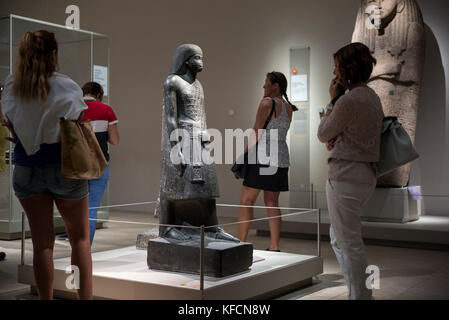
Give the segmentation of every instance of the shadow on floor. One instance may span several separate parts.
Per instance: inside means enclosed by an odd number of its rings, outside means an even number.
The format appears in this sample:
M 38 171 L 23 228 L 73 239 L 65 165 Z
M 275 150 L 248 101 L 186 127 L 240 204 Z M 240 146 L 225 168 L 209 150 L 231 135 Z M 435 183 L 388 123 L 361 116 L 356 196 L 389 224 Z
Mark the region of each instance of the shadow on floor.
M 312 294 L 315 298 L 319 296 L 319 291 L 326 289 L 344 287 L 342 290 L 346 289 L 343 277 L 341 274 L 322 274 L 313 278 L 313 281 L 311 285 L 307 287 L 298 289 L 298 290 L 293 292 L 286 295 L 282 295 L 282 297 L 278 297 L 274 299 L 291 300 L 298 300 L 308 296 Z M 339 296 L 343 293 L 339 291 L 335 293 L 335 296 Z

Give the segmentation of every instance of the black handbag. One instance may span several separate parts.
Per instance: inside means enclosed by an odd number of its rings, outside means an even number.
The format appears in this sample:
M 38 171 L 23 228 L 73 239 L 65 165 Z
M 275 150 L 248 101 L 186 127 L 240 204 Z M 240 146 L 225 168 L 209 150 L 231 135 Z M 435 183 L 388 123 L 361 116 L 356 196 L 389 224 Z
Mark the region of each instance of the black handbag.
M 383 124 L 381 140 L 380 160 L 376 163 L 377 177 L 387 174 L 395 169 L 412 161 L 419 157 L 408 134 L 398 121 L 397 117 L 385 117 L 383 120 Z
M 233 172 L 236 179 L 243 179 L 246 177 L 248 166 L 248 150 L 243 156 L 244 160 L 243 163 L 238 164 L 234 163 L 231 169 L 232 173 Z M 263 128 L 264 129 L 266 129 L 272 117 L 273 113 L 275 113 L 275 101 L 276 100 L 272 99 L 272 108 Z M 257 147 L 257 142 L 256 145 Z

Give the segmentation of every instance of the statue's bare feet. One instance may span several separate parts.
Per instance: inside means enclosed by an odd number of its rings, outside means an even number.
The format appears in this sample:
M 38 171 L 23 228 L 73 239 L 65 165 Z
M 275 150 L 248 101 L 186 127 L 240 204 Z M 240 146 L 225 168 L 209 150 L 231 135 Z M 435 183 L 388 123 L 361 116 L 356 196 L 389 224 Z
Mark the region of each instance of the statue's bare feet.
M 191 240 L 191 237 L 187 235 L 181 231 L 175 228 L 171 227 L 168 227 L 163 234 L 163 238 L 185 241 L 187 240 Z
M 220 227 L 217 227 L 209 229 L 208 230 L 206 233 L 207 236 L 214 239 L 224 240 L 228 241 L 239 242 L 241 241 L 237 238 L 226 232 L 221 228 Z

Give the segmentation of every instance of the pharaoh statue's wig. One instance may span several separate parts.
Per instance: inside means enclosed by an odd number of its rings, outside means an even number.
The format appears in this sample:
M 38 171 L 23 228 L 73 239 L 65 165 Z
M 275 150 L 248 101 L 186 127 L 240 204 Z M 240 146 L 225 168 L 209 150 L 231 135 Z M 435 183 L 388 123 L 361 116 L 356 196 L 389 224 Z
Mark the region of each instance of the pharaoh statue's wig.
M 197 54 L 202 55 L 202 51 L 200 47 L 194 44 L 184 44 L 177 47 L 174 54 L 172 61 L 171 70 L 171 74 L 181 75 L 186 73 L 185 62 L 189 60 L 193 56 Z

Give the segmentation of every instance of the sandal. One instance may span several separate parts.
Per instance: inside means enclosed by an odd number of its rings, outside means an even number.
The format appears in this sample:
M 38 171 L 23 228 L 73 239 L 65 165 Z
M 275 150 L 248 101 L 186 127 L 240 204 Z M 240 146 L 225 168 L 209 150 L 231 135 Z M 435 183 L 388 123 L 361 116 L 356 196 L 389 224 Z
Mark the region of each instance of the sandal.
M 278 250 L 271 250 L 268 248 L 267 247 L 266 251 L 279 252 L 280 252 L 279 248 Z

